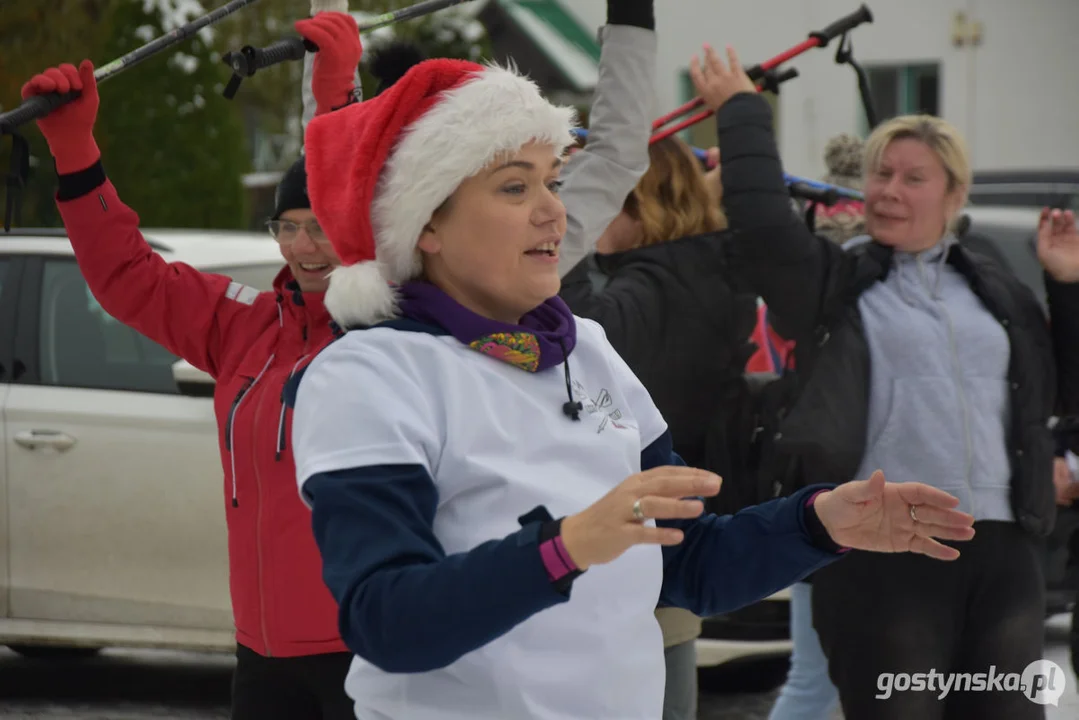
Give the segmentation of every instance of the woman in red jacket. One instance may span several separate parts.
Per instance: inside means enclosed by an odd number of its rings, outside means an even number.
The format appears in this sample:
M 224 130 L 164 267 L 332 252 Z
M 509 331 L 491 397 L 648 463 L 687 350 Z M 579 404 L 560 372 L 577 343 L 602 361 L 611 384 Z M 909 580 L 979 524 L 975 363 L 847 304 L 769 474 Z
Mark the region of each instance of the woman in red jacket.
M 286 264 L 276 279 L 273 292 L 259 292 L 220 275 L 203 273 L 181 263 L 168 263 L 143 239 L 136 212 L 124 205 L 106 175 L 93 134 L 99 99 L 90 61 L 77 68 L 67 65 L 45 71 L 23 86 L 23 98 L 51 92 L 81 91 L 81 97 L 38 122 L 54 157 L 59 178 L 58 205 L 77 260 L 92 293 L 106 312 L 213 376 L 217 382 L 214 401 L 225 480 L 232 602 L 238 642 L 232 713 L 234 720 L 309 720 L 355 717 L 343 683 L 352 657 L 339 635 L 336 604 L 321 578 L 321 560 L 311 530 L 311 514 L 297 496 L 294 463 L 289 444 L 291 417 L 281 400 L 284 385 L 307 354 L 333 335 L 331 320 L 323 304 L 327 273 L 340 263 L 310 211 L 302 159 L 287 175 L 278 191 L 272 230 Z M 344 13 L 321 13 L 297 24 L 297 30 L 319 47 L 312 83 L 318 115 L 351 102 L 354 76 L 362 53 L 356 21 Z

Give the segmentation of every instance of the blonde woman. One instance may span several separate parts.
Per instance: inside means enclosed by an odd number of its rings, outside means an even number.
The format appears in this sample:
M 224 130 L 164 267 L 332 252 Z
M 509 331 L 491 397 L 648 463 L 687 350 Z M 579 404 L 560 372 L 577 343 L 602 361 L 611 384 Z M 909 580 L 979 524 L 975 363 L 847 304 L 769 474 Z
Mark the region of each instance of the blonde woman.
M 952 125 L 936 117 L 904 116 L 878 126 L 865 145 L 866 236 L 847 250 L 809 233 L 802 223 L 784 218 L 787 199 L 768 106 L 758 97 L 731 49 L 726 64 L 708 47 L 702 63 L 695 58 L 690 69 L 698 91 L 718 114 L 727 213 L 743 230 L 732 245 L 732 264 L 764 298 L 783 331 L 796 341 L 796 366 L 803 383 L 799 399 L 780 427 L 777 448 L 800 462 L 803 481 L 842 483 L 878 466 L 899 483 L 922 479 L 962 499 L 960 507 L 975 517 L 977 534 L 954 566 L 853 551 L 848 561 L 814 575 L 813 616 L 847 720 L 966 718 L 1018 720 L 1043 717 L 1043 708 L 1015 690 L 990 687 L 984 692 L 905 691 L 886 685 L 887 673 L 1019 673 L 1042 656 L 1044 589 L 1037 547 L 1054 523 L 1054 442 L 1047 424 L 1059 405 L 1074 411 L 1078 401 L 1073 375 L 1079 363 L 1075 339 L 1079 289 L 1079 237 L 1072 217 L 1047 213 L 1038 230 L 1038 254 L 1046 270 L 1052 335 L 1035 295 L 996 262 L 959 244 L 952 231 L 971 182 L 970 161 L 962 138 Z M 919 508 L 910 507 L 910 518 L 920 523 Z M 1066 378 L 1058 395 L 1056 373 Z

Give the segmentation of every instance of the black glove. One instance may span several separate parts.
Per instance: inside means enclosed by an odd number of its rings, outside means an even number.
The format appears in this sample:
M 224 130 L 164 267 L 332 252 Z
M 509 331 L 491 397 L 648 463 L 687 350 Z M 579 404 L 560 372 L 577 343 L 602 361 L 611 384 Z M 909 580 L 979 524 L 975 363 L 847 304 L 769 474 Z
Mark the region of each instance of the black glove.
M 607 25 L 623 25 L 640 27 L 650 30 L 655 30 L 654 4 L 653 0 L 607 0 Z

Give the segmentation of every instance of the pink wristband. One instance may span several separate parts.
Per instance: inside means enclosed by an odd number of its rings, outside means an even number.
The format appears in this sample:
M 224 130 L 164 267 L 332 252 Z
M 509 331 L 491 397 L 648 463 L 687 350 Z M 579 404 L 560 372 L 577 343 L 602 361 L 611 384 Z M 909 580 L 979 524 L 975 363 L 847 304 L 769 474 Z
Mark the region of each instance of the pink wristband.
M 577 570 L 576 566 L 565 549 L 561 536 L 557 536 L 540 545 L 541 556 L 550 580 L 554 582 Z

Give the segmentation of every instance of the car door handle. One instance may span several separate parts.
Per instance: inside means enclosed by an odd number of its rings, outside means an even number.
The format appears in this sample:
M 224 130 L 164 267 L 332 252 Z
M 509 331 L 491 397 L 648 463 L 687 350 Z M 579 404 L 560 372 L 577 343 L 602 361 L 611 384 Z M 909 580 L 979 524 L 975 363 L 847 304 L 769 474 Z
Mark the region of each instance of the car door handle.
M 34 449 L 41 447 L 51 448 L 60 451 L 64 451 L 69 449 L 77 443 L 75 438 L 63 432 L 44 430 L 32 430 L 15 433 L 14 439 L 17 444 L 23 447 Z

